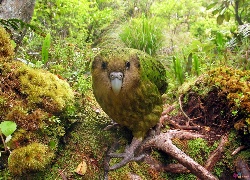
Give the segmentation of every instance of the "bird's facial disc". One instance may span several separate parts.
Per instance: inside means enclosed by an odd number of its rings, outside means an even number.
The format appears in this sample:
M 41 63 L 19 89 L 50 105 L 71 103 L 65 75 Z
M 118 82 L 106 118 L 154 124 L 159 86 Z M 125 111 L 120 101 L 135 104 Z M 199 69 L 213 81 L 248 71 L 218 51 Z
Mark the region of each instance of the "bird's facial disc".
M 110 75 L 111 86 L 113 91 L 115 94 L 116 95 L 118 95 L 122 87 L 123 80 L 123 76 L 124 76 L 122 72 L 111 72 Z

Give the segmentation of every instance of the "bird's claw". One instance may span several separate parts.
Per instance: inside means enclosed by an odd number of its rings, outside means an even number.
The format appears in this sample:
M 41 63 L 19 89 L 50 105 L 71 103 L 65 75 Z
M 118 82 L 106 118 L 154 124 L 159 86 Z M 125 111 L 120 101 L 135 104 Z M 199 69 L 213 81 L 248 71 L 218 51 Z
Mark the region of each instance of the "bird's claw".
M 114 170 L 119 168 L 122 167 L 128 163 L 132 161 L 141 161 L 145 156 L 145 154 L 140 155 L 136 157 L 135 157 L 133 152 L 132 154 L 126 153 L 112 153 L 108 155 L 112 158 L 123 158 L 120 162 L 110 167 L 109 166 L 109 170 Z
M 114 170 L 119 168 L 123 166 L 132 161 L 138 161 L 142 160 L 145 156 L 144 154 L 137 156 L 135 156 L 135 152 L 139 146 L 142 142 L 142 141 L 143 140 L 134 138 L 131 143 L 130 146 L 127 146 L 124 153 L 114 153 L 115 149 L 113 146 L 112 151 L 109 151 L 107 155 L 108 159 L 108 161 L 112 158 L 123 158 L 120 162 L 116 164 L 111 167 L 108 167 L 108 170 Z

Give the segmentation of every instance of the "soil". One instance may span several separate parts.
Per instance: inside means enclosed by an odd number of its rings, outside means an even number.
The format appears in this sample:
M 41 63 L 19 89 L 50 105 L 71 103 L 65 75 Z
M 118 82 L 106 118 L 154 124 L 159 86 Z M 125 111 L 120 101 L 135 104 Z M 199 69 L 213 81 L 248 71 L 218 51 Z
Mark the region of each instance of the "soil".
M 203 97 L 195 92 L 191 91 L 184 95 L 181 100 L 183 105 L 183 110 L 190 119 L 188 124 L 191 126 L 199 126 L 201 127 L 198 133 L 204 134 L 209 142 L 213 142 L 216 140 L 220 139 L 221 136 L 226 133 L 232 128 L 234 127 L 234 123 L 245 117 L 239 112 L 235 117 L 232 113 L 232 106 L 227 99 L 227 94 L 221 91 L 216 88 L 212 89 L 207 95 Z M 175 122 L 180 125 L 187 125 L 188 119 L 182 114 L 174 117 L 173 116 Z M 183 100 L 186 99 L 186 102 Z

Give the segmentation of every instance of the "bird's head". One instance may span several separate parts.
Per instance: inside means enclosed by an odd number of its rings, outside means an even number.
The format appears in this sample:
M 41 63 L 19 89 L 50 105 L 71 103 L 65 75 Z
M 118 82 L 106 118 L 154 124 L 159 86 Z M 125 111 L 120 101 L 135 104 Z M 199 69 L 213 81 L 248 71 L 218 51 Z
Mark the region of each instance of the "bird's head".
M 140 70 L 141 72 L 140 64 L 140 60 L 136 53 L 129 53 L 129 51 L 123 50 L 116 50 L 114 51 L 106 51 L 102 52 L 94 58 L 92 65 L 92 69 L 93 87 L 95 92 L 95 87 L 99 91 L 104 90 L 108 91 L 112 90 L 112 91 L 117 97 L 121 92 L 125 92 L 137 86 L 140 80 Z

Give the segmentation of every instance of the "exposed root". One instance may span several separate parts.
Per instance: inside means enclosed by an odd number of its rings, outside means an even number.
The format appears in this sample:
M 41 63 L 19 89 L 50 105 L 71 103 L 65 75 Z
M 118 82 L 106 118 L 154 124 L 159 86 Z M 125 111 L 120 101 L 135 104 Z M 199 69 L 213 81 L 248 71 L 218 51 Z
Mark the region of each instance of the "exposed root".
M 182 94 L 179 98 L 179 101 L 180 109 L 183 114 L 187 119 L 188 120 L 186 125 L 189 126 L 189 124 L 191 120 L 188 116 L 184 111 L 182 107 L 183 107 L 182 104 L 182 103 L 181 99 L 183 95 Z
M 175 129 L 190 130 L 197 130 L 198 131 L 202 128 L 199 126 L 191 126 L 187 125 L 183 126 L 185 125 L 180 125 L 176 123 L 172 120 L 168 120 L 168 123 L 174 127 Z
M 109 130 L 113 128 L 119 127 L 119 124 L 113 121 L 112 120 L 112 124 L 106 126 L 103 130 L 106 130 L 104 131 Z
M 150 147 L 154 147 L 161 150 L 166 153 L 168 154 L 175 159 L 184 166 L 192 173 L 201 179 L 212 180 L 217 180 L 218 178 L 213 175 L 207 170 L 202 166 L 196 162 L 191 158 L 179 149 L 173 144 L 171 139 L 175 138 L 184 139 L 193 138 L 204 137 L 201 135 L 192 133 L 184 131 L 170 130 L 168 132 L 164 133 L 162 133 L 159 135 L 146 142 L 142 148 L 143 149 L 149 148 Z
M 223 135 L 221 138 L 220 142 L 218 146 L 210 155 L 204 167 L 209 171 L 212 171 L 214 167 L 218 161 L 221 157 L 224 150 L 224 147 L 225 145 L 228 141 L 228 135 L 226 134 L 227 135 Z
M 145 162 L 151 166 L 151 168 L 156 170 L 157 171 L 164 171 L 174 173 L 188 173 L 189 171 L 186 167 L 181 164 L 171 164 L 165 165 L 160 162 L 154 158 L 150 156 L 146 156 L 144 159 L 144 163 Z
M 242 145 L 244 146 L 240 146 L 233 151 L 232 154 L 233 156 L 240 152 L 242 150 L 246 148 L 246 146 Z

